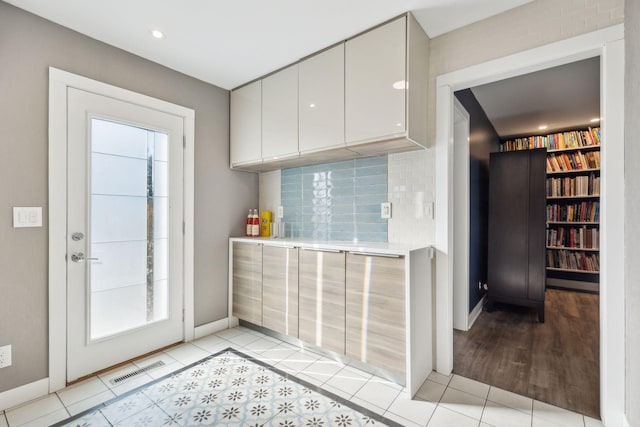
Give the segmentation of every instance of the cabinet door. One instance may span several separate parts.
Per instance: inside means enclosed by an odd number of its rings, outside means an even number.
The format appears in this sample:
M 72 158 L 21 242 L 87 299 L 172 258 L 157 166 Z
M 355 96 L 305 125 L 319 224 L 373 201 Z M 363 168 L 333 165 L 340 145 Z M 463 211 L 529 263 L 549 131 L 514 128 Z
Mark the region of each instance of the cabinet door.
M 344 130 L 344 44 L 341 44 L 299 63 L 299 152 L 311 152 L 329 148 L 345 146 Z
M 262 157 L 266 161 L 298 154 L 298 65 L 296 64 L 262 79 Z
M 491 154 L 490 160 L 489 207 L 488 280 L 489 289 L 488 293 L 489 299 L 496 297 L 526 299 L 527 295 L 529 245 L 528 241 L 529 217 L 529 154 L 527 150 Z
M 233 281 L 232 312 L 233 316 L 260 326 L 262 322 L 262 246 L 258 244 L 253 244 L 233 242 Z
M 261 116 L 262 112 L 261 107 L 261 81 L 257 81 L 231 92 L 230 99 L 230 161 L 231 165 L 254 163 L 260 162 L 262 157 L 261 146 Z
M 348 253 L 347 257 L 346 280 L 346 355 L 354 359 L 388 370 L 401 378 L 405 378 L 406 352 L 405 296 L 405 261 L 403 257 L 394 258 L 378 256 L 362 255 Z
M 298 337 L 298 248 L 292 248 L 269 246 L 263 246 L 263 273 L 262 326 L 292 337 Z
M 345 354 L 345 253 L 341 253 L 307 250 L 301 249 L 299 253 L 299 339 L 341 354 Z
M 347 145 L 356 142 L 372 140 L 404 133 L 406 128 L 406 90 L 405 86 L 406 76 L 406 17 L 402 17 L 346 42 L 345 63 L 345 85 L 346 139 Z

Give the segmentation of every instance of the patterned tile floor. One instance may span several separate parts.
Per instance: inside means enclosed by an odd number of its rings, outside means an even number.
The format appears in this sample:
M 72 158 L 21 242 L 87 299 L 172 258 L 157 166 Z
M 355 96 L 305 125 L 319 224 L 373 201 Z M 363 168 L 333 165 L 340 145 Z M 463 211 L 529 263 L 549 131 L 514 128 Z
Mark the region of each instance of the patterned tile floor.
M 292 427 L 302 426 L 309 427 L 334 426 L 340 427 L 363 426 L 401 426 L 396 423 L 329 393 L 314 385 L 306 382 L 232 349 L 228 349 L 125 394 L 101 405 L 55 425 L 60 427 L 127 426 L 153 427 L 158 426 L 197 426 L 201 425 L 258 427 L 265 426 Z
M 31 402 L 0 412 L 0 427 L 32 426 L 36 427 L 53 425 L 123 394 L 130 399 L 128 405 L 142 409 L 138 415 L 161 427 L 155 403 L 162 399 L 156 395 L 139 394 L 135 389 L 230 347 L 343 398 L 403 426 L 454 427 L 520 427 L 603 427 L 599 421 L 456 375 L 446 376 L 432 372 L 413 400 L 407 399 L 402 387 L 317 354 L 291 345 L 249 329 L 237 327 L 187 343 L 108 373 L 92 378 Z M 314 417 L 315 407 L 333 410 L 329 402 L 321 399 L 308 408 L 304 404 L 311 405 L 297 385 L 292 383 L 297 397 L 272 404 L 291 403 L 302 416 Z M 221 425 L 252 425 L 262 421 L 262 404 L 273 414 L 277 409 L 257 398 L 249 403 L 249 411 L 239 414 L 240 420 Z M 165 365 L 117 385 L 110 384 L 110 380 L 135 367 L 144 367 L 161 360 Z M 210 408 L 211 415 L 204 413 L 200 417 L 224 416 L 225 404 Z M 197 408 L 186 412 L 174 403 L 174 412 L 195 419 Z M 277 416 L 269 419 L 266 426 L 276 426 L 286 414 L 279 412 Z M 185 391 L 185 396 L 216 401 L 216 397 L 192 393 Z M 131 426 L 131 420 L 116 414 L 115 419 L 122 425 Z M 155 393 L 161 393 L 159 383 L 153 384 L 148 393 L 156 386 Z M 190 378 L 176 378 L 184 387 Z M 177 420 L 177 425 L 185 425 L 184 419 Z M 199 424 L 207 424 L 204 418 Z

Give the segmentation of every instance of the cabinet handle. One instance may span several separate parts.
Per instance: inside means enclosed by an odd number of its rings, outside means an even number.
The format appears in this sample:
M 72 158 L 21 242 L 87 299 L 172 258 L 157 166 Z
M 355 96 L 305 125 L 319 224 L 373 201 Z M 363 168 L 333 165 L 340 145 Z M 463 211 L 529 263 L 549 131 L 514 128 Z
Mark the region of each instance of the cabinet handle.
M 401 255 L 394 254 L 390 254 L 374 253 L 368 252 L 350 251 L 349 254 L 364 256 L 387 257 L 385 258 L 400 258 L 403 256 Z
M 304 247 L 301 249 L 309 251 L 323 252 L 338 253 L 344 252 L 343 251 L 335 249 L 331 249 L 313 248 L 308 248 Z

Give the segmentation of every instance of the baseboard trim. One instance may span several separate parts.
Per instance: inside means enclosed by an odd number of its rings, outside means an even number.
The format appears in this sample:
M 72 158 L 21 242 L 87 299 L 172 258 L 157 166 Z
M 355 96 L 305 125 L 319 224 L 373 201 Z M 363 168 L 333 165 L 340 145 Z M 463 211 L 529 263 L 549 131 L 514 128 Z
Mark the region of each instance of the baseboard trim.
M 11 389 L 4 392 L 0 393 L 0 411 L 5 410 L 29 401 L 48 394 L 49 390 L 49 378 L 45 378 L 40 380 Z
M 210 335 L 223 330 L 229 328 L 229 318 L 223 318 L 223 319 L 197 326 L 194 330 L 194 340 L 205 336 Z
M 468 330 L 470 330 L 482 311 L 486 298 L 486 296 L 483 296 L 479 302 L 476 305 L 469 315 L 469 319 Z

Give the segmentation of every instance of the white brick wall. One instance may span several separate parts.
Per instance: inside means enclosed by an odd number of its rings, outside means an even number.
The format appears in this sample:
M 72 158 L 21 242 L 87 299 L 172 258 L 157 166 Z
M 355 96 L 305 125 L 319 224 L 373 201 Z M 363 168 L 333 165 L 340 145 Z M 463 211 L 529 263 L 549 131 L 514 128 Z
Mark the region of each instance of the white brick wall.
M 389 200 L 392 204 L 392 217 L 388 223 L 388 241 L 395 243 L 414 243 L 429 244 L 433 242 L 431 238 L 434 234 L 434 221 L 427 216 L 427 204 L 434 202 L 434 169 L 428 166 L 433 164 L 434 150 L 423 150 L 405 153 L 388 155 L 388 184 Z

